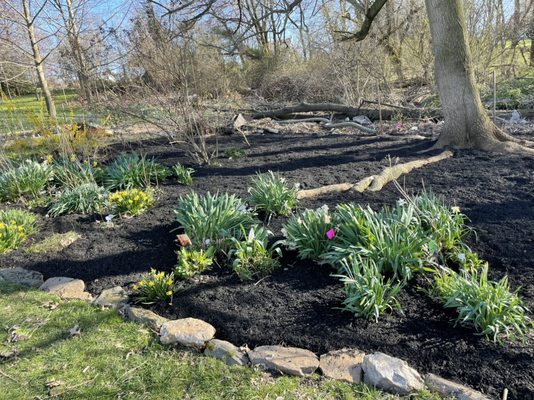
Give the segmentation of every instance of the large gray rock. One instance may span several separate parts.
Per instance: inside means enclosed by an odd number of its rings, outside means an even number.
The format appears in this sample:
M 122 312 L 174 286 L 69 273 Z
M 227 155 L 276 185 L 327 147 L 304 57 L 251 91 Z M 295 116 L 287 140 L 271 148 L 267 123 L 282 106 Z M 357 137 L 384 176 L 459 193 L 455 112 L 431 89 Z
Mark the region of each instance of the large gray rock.
M 341 349 L 324 354 L 320 356 L 320 363 L 319 367 L 325 377 L 352 383 L 361 383 L 363 374 L 362 365 L 364 359 L 365 353 L 355 349 Z
M 117 309 L 119 308 L 128 301 L 128 295 L 121 286 L 117 286 L 112 288 L 103 290 L 99 296 L 93 300 L 93 304 L 102 307 Z
M 278 371 L 289 375 L 302 376 L 310 375 L 316 371 L 319 365 L 319 360 L 315 354 L 308 350 L 298 348 L 278 346 L 260 346 L 247 352 L 252 365 L 265 369 Z
M 211 325 L 201 320 L 192 318 L 181 319 L 169 321 L 162 324 L 160 331 L 160 341 L 165 344 L 177 344 L 186 347 L 199 349 L 203 349 L 207 342 L 214 338 L 215 332 L 215 328 Z
M 433 374 L 428 374 L 425 378 L 425 383 L 429 390 L 437 393 L 445 397 L 453 397 L 459 400 L 490 400 L 490 398 L 475 390 L 451 381 L 442 378 Z
M 216 358 L 224 362 L 228 365 L 238 365 L 242 366 L 247 365 L 249 361 L 248 357 L 245 352 L 236 346 L 229 342 L 217 339 L 213 339 L 208 342 L 204 351 L 204 355 L 211 357 Z
M 155 331 L 159 332 L 162 325 L 170 320 L 161 316 L 149 310 L 139 307 L 135 307 L 125 306 L 122 310 L 124 316 L 130 320 L 146 325 Z
M 6 282 L 20 285 L 35 288 L 37 288 L 42 285 L 44 280 L 42 274 L 36 271 L 24 269 L 24 268 L 17 267 L 15 268 L 0 268 L 0 281 L 6 281 Z
M 362 366 L 364 374 L 364 380 L 366 384 L 377 387 L 377 388 L 397 394 L 404 395 L 423 389 L 424 385 L 423 380 L 418 372 L 412 368 L 403 360 L 389 356 L 383 353 L 378 352 L 365 356 Z
M 82 280 L 65 277 L 54 277 L 47 280 L 38 288 L 41 290 L 51 293 L 55 294 L 64 299 L 92 300 L 92 297 L 89 293 L 85 292 L 85 284 Z

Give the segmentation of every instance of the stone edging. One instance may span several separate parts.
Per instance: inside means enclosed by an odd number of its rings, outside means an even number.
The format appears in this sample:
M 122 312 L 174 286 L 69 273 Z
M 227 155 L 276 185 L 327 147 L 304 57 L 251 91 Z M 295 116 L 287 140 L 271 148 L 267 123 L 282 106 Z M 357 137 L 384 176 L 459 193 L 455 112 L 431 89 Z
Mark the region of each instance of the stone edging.
M 246 347 L 238 347 L 229 342 L 215 338 L 216 329 L 207 322 L 193 318 L 169 320 L 147 309 L 127 305 L 129 297 L 121 286 L 107 289 L 94 299 L 85 289 L 85 284 L 82 280 L 63 277 L 50 278 L 44 282 L 41 273 L 20 268 L 0 270 L 0 281 L 7 281 L 32 287 L 55 294 L 64 299 L 75 299 L 91 301 L 95 306 L 117 309 L 125 318 L 146 325 L 159 335 L 161 343 L 175 345 L 201 352 L 207 356 L 219 359 L 229 365 L 250 366 L 294 376 L 307 376 L 319 371 L 326 377 L 351 383 L 364 383 L 394 394 L 405 395 L 426 388 L 443 396 L 450 396 L 463 400 L 490 400 L 486 395 L 467 387 L 432 374 L 423 377 L 403 360 L 378 352 L 366 354 L 356 349 L 342 349 L 329 352 L 318 357 L 311 351 L 298 348 L 273 345 L 258 346 L 252 350 Z

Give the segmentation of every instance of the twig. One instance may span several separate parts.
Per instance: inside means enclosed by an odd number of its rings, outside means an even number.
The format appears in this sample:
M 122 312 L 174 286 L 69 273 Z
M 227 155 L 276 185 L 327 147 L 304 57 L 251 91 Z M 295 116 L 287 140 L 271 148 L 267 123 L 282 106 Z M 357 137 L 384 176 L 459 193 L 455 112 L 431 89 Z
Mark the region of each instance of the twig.
M 16 379 L 6 373 L 1 370 L 0 371 L 0 375 L 1 375 L 11 380 L 16 383 L 20 384 Z

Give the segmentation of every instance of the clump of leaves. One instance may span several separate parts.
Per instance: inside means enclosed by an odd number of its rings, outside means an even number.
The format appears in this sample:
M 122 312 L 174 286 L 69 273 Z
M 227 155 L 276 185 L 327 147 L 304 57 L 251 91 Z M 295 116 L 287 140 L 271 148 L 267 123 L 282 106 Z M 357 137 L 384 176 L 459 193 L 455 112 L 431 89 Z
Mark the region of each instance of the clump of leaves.
M 348 311 L 359 317 L 363 317 L 377 321 L 380 316 L 384 313 L 395 309 L 402 310 L 397 296 L 403 286 L 403 282 L 396 282 L 392 279 L 386 279 L 381 272 L 380 268 L 373 259 L 356 256 L 342 259 L 340 262 L 340 274 L 335 276 L 339 277 L 344 284 L 344 291 L 346 299 L 343 301 L 344 310 Z
M 163 272 L 159 272 L 153 268 L 147 276 L 132 287 L 134 292 L 133 296 L 135 302 L 146 304 L 152 304 L 161 301 L 172 302 L 172 299 L 174 291 L 174 273 L 166 274 Z
M 193 175 L 195 171 L 193 168 L 189 168 L 182 165 L 182 164 L 179 163 L 175 165 L 174 164 L 173 169 L 174 175 L 176 176 L 178 183 L 188 186 L 192 184 L 193 182 Z
M 194 192 L 180 198 L 177 210 L 175 212 L 177 220 L 186 233 L 190 238 L 193 245 L 197 248 L 204 249 L 213 246 L 218 250 L 223 250 L 228 249 L 232 242 L 231 238 L 241 238 L 242 232 L 242 227 L 247 230 L 258 222 L 257 221 L 254 214 L 248 210 L 243 202 L 237 196 L 225 194 L 221 195 L 208 193 L 204 196 L 200 196 Z
M 141 156 L 137 154 L 133 153 L 131 154 L 123 154 L 116 158 L 110 165 L 105 168 L 104 175 L 104 183 L 107 188 L 112 189 L 121 189 L 146 188 L 152 185 L 156 185 L 165 179 L 169 176 L 169 172 L 167 168 L 157 163 L 152 159 L 148 159 L 145 155 Z
M 226 158 L 231 159 L 236 159 L 241 158 L 246 156 L 246 152 L 243 149 L 239 148 L 233 147 L 225 150 L 224 155 Z
M 456 321 L 457 324 L 474 326 L 478 333 L 495 342 L 501 342 L 503 338 L 514 341 L 518 338 L 523 339 L 528 332 L 534 325 L 527 315 L 527 309 L 518 295 L 518 290 L 511 293 L 507 275 L 497 282 L 488 280 L 488 265 L 486 264 L 479 272 L 475 271 L 462 270 L 458 273 L 446 268 L 438 270 L 434 276 L 434 286 L 430 293 L 443 302 L 445 308 L 454 308 L 458 314 Z
M 135 189 L 126 190 L 113 193 L 109 196 L 108 201 L 109 206 L 113 212 L 120 215 L 135 216 L 144 212 L 154 205 L 154 197 L 153 190 L 149 188 L 145 191 L 134 188 Z
M 282 231 L 286 239 L 284 243 L 289 249 L 298 251 L 299 258 L 306 259 L 319 260 L 331 248 L 332 240 L 327 236 L 327 232 L 333 228 L 335 224 L 327 206 L 325 205 L 315 210 L 307 209 L 292 216 L 284 226 Z
M 14 209 L 12 210 L 4 210 L 0 211 L 0 254 L 17 248 L 26 240 L 28 236 L 38 231 L 37 230 L 36 225 L 37 217 L 35 214 L 22 210 Z
M 253 178 L 252 185 L 248 190 L 250 197 L 250 204 L 254 206 L 256 210 L 265 212 L 269 218 L 272 215 L 278 215 L 289 216 L 298 204 L 297 191 L 299 190 L 295 187 L 288 187 L 285 179 L 271 170 L 264 174 L 258 174 Z
M 42 195 L 46 187 L 52 176 L 52 170 L 47 163 L 40 163 L 30 160 L 26 160 L 16 167 L 10 168 L 4 171 L 0 176 L 0 199 L 6 201 L 14 201 L 23 197 L 27 199 L 33 199 Z
M 71 213 L 88 214 L 96 212 L 100 212 L 103 208 L 104 204 L 105 189 L 94 183 L 86 183 L 71 189 L 67 189 L 60 194 L 51 204 L 48 214 L 53 217 Z
M 281 250 L 275 245 L 270 248 L 268 242 L 270 232 L 261 226 L 251 227 L 247 235 L 243 228 L 243 239 L 240 240 L 233 238 L 233 247 L 229 255 L 233 259 L 232 268 L 241 280 L 250 280 L 267 276 L 280 266 L 280 263 L 276 256 L 281 256 Z
M 52 166 L 53 170 L 53 179 L 56 184 L 63 188 L 72 189 L 86 183 L 95 183 L 102 172 L 97 169 L 95 164 L 83 163 L 79 162 L 77 159 L 73 160 L 64 157 L 63 159 L 53 162 Z
M 175 276 L 182 278 L 189 278 L 199 274 L 205 271 L 213 264 L 214 260 L 215 248 L 210 246 L 207 250 L 201 249 L 195 249 L 191 247 L 182 247 L 177 253 L 178 259 L 175 271 Z

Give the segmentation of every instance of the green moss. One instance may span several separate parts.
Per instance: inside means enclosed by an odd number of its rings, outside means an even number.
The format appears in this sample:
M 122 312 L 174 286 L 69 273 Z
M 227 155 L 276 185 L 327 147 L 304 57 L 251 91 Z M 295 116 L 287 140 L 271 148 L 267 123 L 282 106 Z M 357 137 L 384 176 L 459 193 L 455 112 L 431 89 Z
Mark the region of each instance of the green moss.
M 68 232 L 59 234 L 57 233 L 47 237 L 40 242 L 34 244 L 28 248 L 28 252 L 33 253 L 56 253 L 61 251 L 69 246 L 77 240 L 81 238 L 81 236 L 78 232 L 70 231 Z

